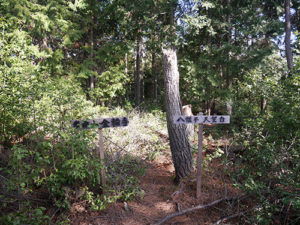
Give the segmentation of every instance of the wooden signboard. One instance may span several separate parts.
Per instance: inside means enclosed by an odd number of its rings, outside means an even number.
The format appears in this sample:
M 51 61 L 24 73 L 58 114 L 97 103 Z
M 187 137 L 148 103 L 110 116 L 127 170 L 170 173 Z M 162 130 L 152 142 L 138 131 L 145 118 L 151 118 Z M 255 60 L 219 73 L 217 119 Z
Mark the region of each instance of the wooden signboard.
M 73 120 L 71 123 L 71 124 L 73 128 L 82 129 L 104 128 L 114 127 L 118 127 L 127 126 L 129 123 L 129 121 L 127 117 L 116 117 L 112 118 L 103 118 L 99 119 L 81 120 Z
M 201 113 L 197 116 L 174 116 L 173 120 L 175 124 L 199 124 L 198 137 L 198 143 L 197 164 L 197 198 L 199 199 L 201 195 L 202 172 L 202 159 L 203 139 L 203 125 L 208 124 L 229 124 L 230 122 L 230 116 L 226 115 L 215 115 L 211 116 L 207 115 L 203 115 L 203 113 Z
M 99 142 L 99 148 L 98 150 L 100 159 L 103 163 L 104 159 L 104 154 L 103 139 L 102 128 L 119 127 L 121 127 L 128 126 L 129 122 L 128 118 L 126 117 L 116 117 L 112 118 L 102 118 L 98 119 L 82 120 L 75 120 L 71 121 L 71 125 L 73 128 L 80 129 L 89 129 L 98 128 L 99 139 L 98 144 Z M 101 182 L 103 186 L 106 184 L 105 171 L 104 167 L 101 171 Z
M 229 124 L 230 122 L 230 116 L 226 115 L 207 116 L 203 115 L 198 115 L 200 116 L 175 116 L 174 119 L 174 123 L 177 124 Z

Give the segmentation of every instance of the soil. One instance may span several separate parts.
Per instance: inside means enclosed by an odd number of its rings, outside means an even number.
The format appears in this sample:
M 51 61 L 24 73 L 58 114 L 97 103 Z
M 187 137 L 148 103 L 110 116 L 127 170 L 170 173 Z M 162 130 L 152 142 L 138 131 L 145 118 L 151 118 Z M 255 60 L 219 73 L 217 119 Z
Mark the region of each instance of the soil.
M 88 211 L 79 205 L 72 206 L 70 218 L 72 224 L 79 225 L 98 225 L 102 224 L 131 225 L 155 224 L 169 214 L 188 208 L 201 204 L 206 204 L 218 199 L 226 197 L 232 197 L 240 194 L 239 190 L 233 188 L 224 173 L 224 168 L 222 162 L 216 159 L 208 163 L 203 171 L 202 184 L 202 195 L 199 200 L 196 197 L 196 179 L 195 172 L 187 179 L 182 181 L 180 185 L 176 186 L 173 181 L 174 175 L 174 168 L 170 156 L 166 155 L 160 155 L 153 162 L 148 162 L 145 175 L 141 179 L 140 186 L 144 193 L 144 197 L 136 199 L 130 202 L 118 202 L 110 206 L 105 210 L 101 212 Z M 187 224 L 191 225 L 196 224 L 213 224 L 225 216 L 231 215 L 235 213 L 232 209 L 237 207 L 232 207 L 227 203 L 221 203 L 216 206 L 203 210 L 199 210 L 180 216 L 174 218 L 165 223 L 174 225 Z M 232 219 L 229 224 L 237 224 Z

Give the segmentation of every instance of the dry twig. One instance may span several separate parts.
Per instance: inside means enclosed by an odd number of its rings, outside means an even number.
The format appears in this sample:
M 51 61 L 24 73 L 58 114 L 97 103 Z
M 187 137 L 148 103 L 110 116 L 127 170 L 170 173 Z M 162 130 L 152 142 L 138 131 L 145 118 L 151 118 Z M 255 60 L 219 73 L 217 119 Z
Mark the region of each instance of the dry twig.
M 233 218 L 243 215 L 244 215 L 245 212 L 242 212 L 238 213 L 224 217 L 213 224 L 216 225 L 221 224 L 226 221 Z
M 245 197 L 245 195 L 243 195 L 239 196 L 230 198 L 223 198 L 219 199 L 207 204 L 203 205 L 201 204 L 191 208 L 188 208 L 179 212 L 177 212 L 170 214 L 161 220 L 157 223 L 153 224 L 155 225 L 159 225 L 163 224 L 169 220 L 175 217 L 180 216 L 182 215 L 196 210 L 203 209 L 216 205 L 223 201 L 230 201 L 240 199 Z
M 184 191 L 185 186 L 183 186 L 178 190 L 176 191 L 170 196 L 174 197 Z

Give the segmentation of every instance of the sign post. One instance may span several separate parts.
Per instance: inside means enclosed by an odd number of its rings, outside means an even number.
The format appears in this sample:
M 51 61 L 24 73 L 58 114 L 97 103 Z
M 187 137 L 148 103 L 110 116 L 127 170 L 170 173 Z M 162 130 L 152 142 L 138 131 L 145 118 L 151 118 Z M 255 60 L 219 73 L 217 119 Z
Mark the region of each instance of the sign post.
M 198 144 L 197 161 L 197 195 L 197 199 L 199 199 L 201 194 L 202 175 L 202 161 L 203 143 L 203 124 L 199 124 L 198 137 Z M 200 115 L 203 115 L 203 113 L 200 113 Z
M 175 116 L 174 119 L 174 123 L 177 124 L 186 124 L 195 123 L 199 124 L 198 137 L 198 143 L 197 164 L 197 199 L 199 199 L 201 195 L 202 177 L 202 160 L 203 140 L 203 125 L 206 124 L 229 124 L 230 122 L 230 116 L 226 115 L 221 115 L 207 116 L 202 114 L 204 113 L 200 113 L 199 116 Z
M 98 128 L 98 133 L 99 137 L 98 142 L 98 149 L 99 157 L 101 161 L 101 163 L 104 163 L 104 150 L 103 137 L 102 130 L 103 128 L 116 127 L 121 127 L 126 126 L 130 123 L 127 117 L 116 117 L 114 118 L 102 118 L 98 119 L 82 120 L 75 120 L 71 121 L 71 125 L 73 128 L 80 129 L 89 129 Z M 102 186 L 105 186 L 106 182 L 105 170 L 106 169 L 102 168 L 101 173 L 101 182 Z
M 104 146 L 103 139 L 102 128 L 98 128 L 98 133 L 99 137 L 98 144 L 99 156 L 102 164 L 103 162 L 104 164 Z M 101 170 L 101 180 L 102 186 L 105 186 L 106 184 L 106 179 L 105 170 L 103 167 Z

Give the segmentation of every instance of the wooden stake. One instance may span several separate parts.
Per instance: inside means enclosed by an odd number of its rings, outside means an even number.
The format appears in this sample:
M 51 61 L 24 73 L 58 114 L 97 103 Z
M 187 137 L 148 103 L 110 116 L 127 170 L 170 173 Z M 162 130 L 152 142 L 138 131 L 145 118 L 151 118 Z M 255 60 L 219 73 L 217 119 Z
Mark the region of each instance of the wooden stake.
M 104 151 L 103 138 L 102 129 L 100 128 L 98 128 L 99 140 L 98 144 L 99 146 L 99 155 L 101 162 L 104 166 Z M 106 169 L 102 168 L 101 173 L 101 181 L 102 187 L 104 187 L 106 183 L 105 170 Z
M 203 124 L 199 124 L 198 137 L 198 146 L 197 163 L 197 199 L 199 199 L 201 195 L 202 176 L 202 158 L 203 140 Z M 200 116 L 204 114 L 202 113 L 200 113 Z

